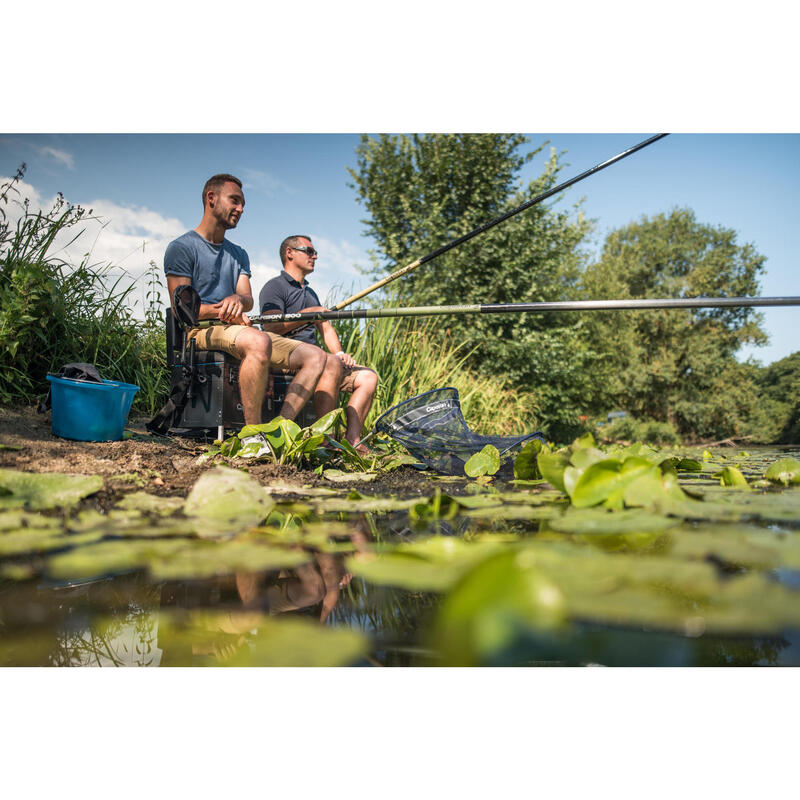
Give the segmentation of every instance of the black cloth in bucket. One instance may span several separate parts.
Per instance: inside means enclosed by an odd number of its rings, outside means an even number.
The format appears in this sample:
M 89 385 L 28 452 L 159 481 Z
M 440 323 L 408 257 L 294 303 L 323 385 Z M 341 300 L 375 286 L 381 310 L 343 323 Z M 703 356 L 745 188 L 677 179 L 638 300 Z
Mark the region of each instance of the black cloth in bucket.
M 49 372 L 48 374 L 55 377 L 73 380 L 100 383 L 104 383 L 95 365 L 88 363 L 77 362 L 63 365 L 58 372 Z M 37 408 L 37 413 L 43 413 L 51 409 L 51 392 L 49 387 L 47 393 Z
M 542 433 L 536 432 L 521 436 L 489 436 L 477 434 L 469 429 L 461 410 L 458 392 L 454 387 L 444 387 L 418 395 L 391 408 L 377 419 L 374 427 L 376 431 L 390 436 L 404 446 L 414 457 L 418 458 L 435 471 L 446 474 L 464 476 L 464 462 L 488 444 L 495 446 L 501 454 L 501 472 L 507 472 L 513 468 L 513 455 L 515 450 L 529 440 L 535 438 L 545 441 Z

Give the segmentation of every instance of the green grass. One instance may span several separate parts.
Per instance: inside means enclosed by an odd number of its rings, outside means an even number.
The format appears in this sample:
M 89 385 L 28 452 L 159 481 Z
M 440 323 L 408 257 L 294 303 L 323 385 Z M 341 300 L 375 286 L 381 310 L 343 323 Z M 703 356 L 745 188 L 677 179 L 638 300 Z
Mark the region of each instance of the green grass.
M 373 406 L 366 421 L 366 429 L 370 428 L 375 418 L 392 406 L 417 394 L 445 386 L 452 386 L 458 389 L 463 413 L 470 427 L 477 432 L 502 434 L 523 433 L 535 428 L 539 409 L 532 393 L 513 391 L 502 376 L 479 376 L 464 366 L 470 352 L 453 340 L 441 318 L 422 321 L 386 318 L 362 322 L 347 321 L 336 324 L 343 347 L 360 364 L 374 368 L 381 378 Z

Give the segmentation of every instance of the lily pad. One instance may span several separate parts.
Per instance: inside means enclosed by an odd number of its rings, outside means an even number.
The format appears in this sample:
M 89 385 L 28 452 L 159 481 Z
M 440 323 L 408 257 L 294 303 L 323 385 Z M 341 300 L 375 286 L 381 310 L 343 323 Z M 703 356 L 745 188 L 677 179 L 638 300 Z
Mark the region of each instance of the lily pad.
M 500 458 L 498 449 L 491 444 L 487 444 L 478 452 L 473 454 L 464 464 L 464 473 L 470 477 L 476 477 L 496 474 L 500 467 Z
M 0 469 L 0 487 L 12 493 L 0 496 L 0 509 L 24 507 L 35 510 L 72 507 L 84 498 L 99 491 L 103 486 L 103 479 L 99 476 L 88 476 L 53 473 L 30 473 L 7 469 Z
M 220 467 L 203 474 L 194 485 L 183 507 L 184 514 L 195 519 L 197 535 L 210 538 L 233 535 L 258 524 L 265 519 L 274 505 L 274 500 L 260 485 L 242 471 Z
M 293 619 L 272 618 L 264 614 L 244 612 L 170 612 L 162 609 L 159 615 L 159 644 L 172 664 L 183 666 L 271 666 L 290 667 L 313 666 L 346 666 L 356 662 L 368 653 L 368 641 L 360 632 L 348 629 L 324 627 L 309 621 Z
M 538 439 L 533 439 L 524 445 L 514 462 L 514 477 L 519 480 L 538 480 L 542 478 L 537 461 L 538 456 L 542 449 L 542 442 Z
M 288 549 L 250 541 L 237 541 L 215 542 L 200 541 L 162 556 L 149 559 L 147 563 L 151 576 L 156 580 L 191 580 L 232 574 L 238 571 L 256 572 L 266 570 L 293 568 L 309 561 L 311 556 L 302 550 L 296 549 Z
M 370 482 L 374 480 L 378 477 L 378 473 L 374 472 L 345 472 L 341 470 L 333 469 L 327 469 L 323 471 L 323 477 L 328 480 L 335 483 L 364 482 Z
M 549 522 L 548 526 L 554 530 L 565 533 L 588 534 L 613 534 L 662 531 L 679 525 L 681 521 L 670 517 L 656 515 L 637 509 L 621 511 L 602 511 L 598 509 L 584 509 L 569 511 Z
M 777 461 L 768 468 L 765 473 L 765 478 L 772 481 L 788 486 L 789 484 L 800 483 L 800 462 L 792 458 L 784 458 Z
M 159 514 L 168 515 L 182 508 L 184 503 L 183 498 L 173 497 L 163 497 L 143 492 L 136 492 L 125 495 L 116 505 L 115 508 L 151 512 Z
M 511 644 L 519 629 L 551 630 L 565 625 L 567 615 L 565 599 L 557 585 L 547 576 L 536 569 L 534 561 L 525 550 L 499 553 L 483 560 L 464 575 L 444 600 L 437 614 L 430 639 L 446 666 L 469 666 L 490 663 L 493 655 Z

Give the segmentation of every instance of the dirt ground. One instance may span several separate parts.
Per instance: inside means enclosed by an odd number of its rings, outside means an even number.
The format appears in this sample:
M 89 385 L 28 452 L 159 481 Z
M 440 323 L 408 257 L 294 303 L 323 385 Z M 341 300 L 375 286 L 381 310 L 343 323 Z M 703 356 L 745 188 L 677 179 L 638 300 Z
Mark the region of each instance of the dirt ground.
M 197 460 L 206 450 L 209 444 L 178 437 L 163 437 L 151 435 L 145 428 L 145 419 L 131 419 L 126 430 L 133 432 L 132 438 L 114 442 L 79 442 L 56 437 L 51 432 L 50 412 L 39 414 L 32 407 L 20 409 L 0 408 L 0 467 L 32 472 L 53 472 L 102 476 L 106 484 L 105 493 L 109 501 L 121 492 L 143 489 L 153 494 L 177 496 L 185 496 L 203 471 L 223 462 L 241 468 L 242 461 L 216 460 L 197 465 Z M 293 485 L 357 488 L 361 493 L 403 496 L 427 495 L 434 491 L 428 475 L 404 466 L 369 483 L 359 482 L 333 484 L 310 471 L 299 470 L 294 467 L 269 464 L 252 464 L 248 466 L 249 474 L 265 485 L 276 480 Z M 3 445 L 20 449 L 3 449 Z

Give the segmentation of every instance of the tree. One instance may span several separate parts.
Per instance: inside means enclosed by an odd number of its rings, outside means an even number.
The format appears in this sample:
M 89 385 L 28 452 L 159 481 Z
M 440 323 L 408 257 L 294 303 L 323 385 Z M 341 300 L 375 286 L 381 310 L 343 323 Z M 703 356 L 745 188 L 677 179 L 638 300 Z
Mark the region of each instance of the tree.
M 764 440 L 785 443 L 800 443 L 800 350 L 768 366 L 759 369 L 756 379 L 759 387 L 760 403 L 764 418 L 760 427 L 764 434 Z
M 367 235 L 374 237 L 373 270 L 379 277 L 431 251 L 555 185 L 560 168 L 557 154 L 552 150 L 540 176 L 523 187 L 519 178 L 521 168 L 541 152 L 545 145 L 524 153 L 528 139 L 518 134 L 364 136 L 357 148 L 357 168 L 350 171 L 358 200 L 368 210 Z M 592 227 L 575 206 L 565 211 L 540 203 L 400 279 L 396 285 L 402 303 L 421 305 L 526 302 L 569 299 L 576 296 L 585 255 L 579 248 Z M 536 391 L 550 436 L 565 436 L 592 395 L 582 376 L 588 357 L 581 334 L 582 321 L 575 315 L 507 315 L 451 317 L 442 322 L 457 341 L 476 348 L 470 365 L 484 373 L 501 372 L 516 386 Z
M 594 367 L 605 388 L 597 396 L 598 405 L 618 405 L 638 417 L 672 422 L 685 437 L 720 438 L 742 433 L 750 424 L 758 406 L 758 387 L 751 371 L 735 360 L 735 352 L 745 343 L 764 344 L 766 335 L 760 326 L 762 317 L 751 308 L 722 308 L 718 309 L 618 311 L 592 315 L 585 327 L 591 346 L 601 355 Z M 634 298 L 756 295 L 765 260 L 751 244 L 738 245 L 735 230 L 699 223 L 690 209 L 675 209 L 669 213 L 643 218 L 609 234 L 599 260 L 586 269 L 583 278 L 584 295 L 593 298 Z

